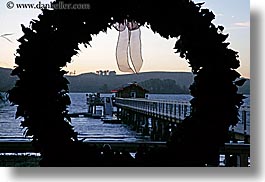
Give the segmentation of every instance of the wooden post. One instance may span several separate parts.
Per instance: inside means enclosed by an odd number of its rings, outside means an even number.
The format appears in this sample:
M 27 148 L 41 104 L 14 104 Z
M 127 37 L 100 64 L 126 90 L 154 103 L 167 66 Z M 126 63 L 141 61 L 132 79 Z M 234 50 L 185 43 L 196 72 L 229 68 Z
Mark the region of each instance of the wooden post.
M 240 154 L 240 167 L 248 167 L 248 154 Z
M 161 134 L 162 132 L 161 127 L 162 129 L 161 125 L 161 121 L 160 120 L 156 120 L 157 127 L 156 130 L 156 140 L 161 140 Z
M 147 120 L 149 120 L 147 116 L 143 116 L 144 120 L 144 126 L 143 135 L 149 135 L 149 121 Z
M 165 140 L 166 139 L 165 136 L 165 122 L 167 121 L 161 121 L 161 140 Z
M 156 135 L 157 129 L 156 124 L 157 124 L 155 119 L 153 118 L 151 118 L 152 127 L 151 138 L 152 140 L 156 140 Z
M 244 109 L 242 112 L 242 120 L 243 124 L 244 128 L 243 126 L 244 130 L 244 142 L 247 143 L 248 143 L 247 130 L 247 123 L 246 112 Z
M 127 111 L 123 108 L 122 111 L 122 115 L 123 119 L 127 125 L 128 123 L 129 125 L 129 119 L 127 115 Z
M 176 110 L 177 105 L 175 103 L 174 106 L 174 117 L 177 118 L 177 108 Z
M 184 119 L 187 115 L 187 105 L 184 105 Z
M 96 105 L 93 105 L 93 114 L 96 114 Z
M 118 120 L 121 119 L 120 114 L 120 109 L 121 108 L 117 107 L 117 118 Z
M 169 138 L 170 133 L 169 130 L 169 123 L 172 121 L 168 121 L 164 123 L 164 137 L 163 135 L 164 140 L 168 140 Z
M 136 122 L 135 120 L 136 126 L 136 132 L 139 133 L 141 125 L 140 124 L 140 118 L 138 113 L 135 113 L 135 118 Z
M 179 119 L 180 121 L 181 117 L 181 105 L 179 103 L 178 107 Z
M 129 125 L 134 125 L 133 120 L 133 116 L 132 112 L 128 110 L 127 114 L 129 121 Z
M 88 108 L 88 113 L 91 113 L 91 107 L 89 103 Z

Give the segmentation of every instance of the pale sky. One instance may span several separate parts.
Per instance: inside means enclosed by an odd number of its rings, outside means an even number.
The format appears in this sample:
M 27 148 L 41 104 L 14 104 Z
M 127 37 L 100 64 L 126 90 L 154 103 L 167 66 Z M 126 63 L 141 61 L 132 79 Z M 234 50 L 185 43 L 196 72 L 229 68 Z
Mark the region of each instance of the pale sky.
M 231 43 L 229 47 L 239 52 L 241 66 L 238 70 L 242 75 L 244 77 L 250 78 L 250 4 L 249 0 L 206 0 L 202 1 L 196 0 L 196 2 L 206 2 L 203 7 L 208 8 L 213 11 L 216 16 L 214 23 L 216 25 L 223 25 L 225 28 L 225 33 L 229 33 L 229 37 L 227 41 Z M 80 44 L 81 49 L 80 54 L 72 57 L 72 63 L 68 64 L 65 70 L 70 71 L 76 71 L 76 75 L 87 72 L 94 72 L 98 70 L 114 70 L 119 74 L 124 74 L 119 71 L 116 61 L 115 53 L 118 36 L 118 32 L 113 28 L 108 30 L 107 33 L 101 33 L 94 37 L 91 43 L 92 47 L 85 48 Z M 151 30 L 141 26 L 142 53 L 143 61 L 143 66 L 140 72 L 155 71 L 182 71 L 189 72 L 191 71 L 189 65 L 185 59 L 181 59 L 178 54 L 173 53 L 177 50 L 173 49 L 176 39 L 170 39 L 168 40 L 160 37 L 159 34 L 154 34 Z M 15 56 L 14 55 L 19 44 L 16 40 L 23 36 L 20 24 L 28 26 L 31 19 L 37 19 L 38 14 L 42 11 L 35 9 L 9 9 L 5 6 L 9 0 L 2 0 L 0 3 L 0 20 L 1 26 L 0 31 L 0 35 L 8 33 L 13 33 L 13 35 L 7 37 L 14 43 L 11 43 L 0 37 L 0 67 L 13 68 L 15 65 L 14 60 Z M 26 0 L 13 0 L 14 3 L 37 3 L 40 1 Z M 42 0 L 41 3 L 46 3 L 50 0 Z

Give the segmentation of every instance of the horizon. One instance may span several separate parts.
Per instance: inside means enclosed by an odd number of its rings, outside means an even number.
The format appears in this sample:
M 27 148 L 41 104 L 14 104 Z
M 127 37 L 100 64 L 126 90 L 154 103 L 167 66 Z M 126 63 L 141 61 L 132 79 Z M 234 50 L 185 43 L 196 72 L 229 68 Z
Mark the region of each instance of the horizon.
M 160 71 L 154 70 L 156 71 L 143 71 L 136 74 L 137 73 L 126 73 L 120 72 L 115 74 L 115 76 L 131 75 L 134 75 L 148 73 L 188 73 L 194 75 L 196 75 L 191 72 L 192 71 L 170 71 L 164 70 Z M 100 76 L 111 76 L 109 75 L 98 75 L 95 70 L 94 72 L 92 71 L 88 71 L 90 72 L 86 72 L 78 74 L 70 74 L 68 73 L 64 75 L 67 76 L 73 76 L 71 77 L 78 76 L 88 74 L 94 74 Z M 245 77 L 242 75 L 241 74 L 241 78 L 252 79 L 248 77 Z M 0 68 L 7 69 L 11 69 L 13 68 L 9 68 L 1 67 Z M 108 70 L 111 71 L 116 71 L 114 70 Z M 103 69 L 102 71 L 104 71 Z
M 201 8 L 207 8 L 214 12 L 216 16 L 214 22 L 213 20 L 214 25 L 222 25 L 225 27 L 224 34 L 230 34 L 226 42 L 230 43 L 229 48 L 239 52 L 240 67 L 236 70 L 245 78 L 250 78 L 250 4 L 249 0 L 236 0 L 232 1 L 226 0 L 220 2 L 216 1 L 205 0 L 205 4 Z M 72 57 L 72 62 L 62 69 L 70 72 L 74 72 L 78 75 L 99 70 L 114 70 L 118 75 L 123 74 L 131 74 L 129 73 L 119 71 L 116 61 L 115 53 L 118 36 L 118 32 L 114 28 L 110 29 L 108 28 L 106 33 L 101 32 L 93 37 L 90 48 L 86 48 L 82 45 L 79 45 L 80 49 L 77 55 Z M 140 72 L 160 71 L 173 72 L 191 72 L 188 61 L 180 58 L 173 48 L 175 44 L 176 38 L 164 39 L 158 34 L 143 26 L 141 32 L 143 66 Z M 2 49 L 0 51 L 0 67 L 13 68 L 15 67 L 15 54 L 19 44 L 16 40 L 20 38 L 23 35 L 20 24 L 24 24 L 27 28 L 31 19 L 35 19 L 42 12 L 38 9 L 8 9 L 6 6 L 6 2 L 0 2 L 0 20 L 5 26 L 1 28 L 0 35 L 9 33 L 13 33 L 13 35 L 7 37 L 14 43 L 11 43 L 4 39 L 0 39 L 0 45 Z M 50 0 L 43 0 L 40 2 L 44 3 L 50 2 Z M 23 0 L 16 0 L 16 3 L 23 3 Z M 33 0 L 28 0 L 27 3 L 34 2 Z M 195 0 L 194 2 L 200 2 L 199 0 Z M 229 4 L 229 8 L 227 8 L 227 4 Z

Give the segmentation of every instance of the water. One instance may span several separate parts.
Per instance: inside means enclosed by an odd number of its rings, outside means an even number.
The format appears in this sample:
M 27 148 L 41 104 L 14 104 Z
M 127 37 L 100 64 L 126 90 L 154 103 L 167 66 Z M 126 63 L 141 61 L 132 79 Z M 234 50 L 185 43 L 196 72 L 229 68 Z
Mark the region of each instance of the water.
M 72 124 L 75 130 L 79 133 L 79 137 L 91 141 L 127 141 L 129 142 L 146 140 L 149 138 L 144 137 L 140 134 L 133 131 L 127 126 L 123 124 L 108 124 L 104 123 L 99 119 L 95 119 L 83 117 L 76 118 L 72 118 Z M 0 141 L 22 141 L 29 140 L 24 137 L 23 133 L 24 129 L 20 127 L 21 118 L 15 119 L 16 106 L 12 106 L 8 103 L 0 105 Z M 85 93 L 70 93 L 72 103 L 69 109 L 69 113 L 83 112 L 87 112 L 86 97 Z M 148 99 L 163 100 L 167 100 L 188 101 L 192 98 L 190 95 L 180 94 L 176 94 L 172 95 L 168 94 L 148 94 Z M 247 125 L 248 133 L 250 126 L 250 114 L 248 111 L 247 116 L 248 121 Z M 242 121 L 234 131 L 242 130 L 243 125 Z M 250 97 L 245 100 L 245 105 L 249 105 L 250 101 Z
M 79 138 L 91 141 L 125 141 L 129 142 L 138 141 L 148 140 L 148 138 L 144 137 L 140 134 L 133 131 L 126 125 L 122 124 L 109 124 L 103 123 L 100 119 L 96 119 L 84 117 L 80 117 L 76 118 L 72 118 L 72 124 L 74 128 L 79 134 Z M 25 138 L 23 132 L 26 130 L 19 126 L 22 118 L 15 119 L 16 106 L 11 106 L 10 103 L 5 103 L 0 106 L 0 141 L 28 141 L 30 138 Z M 71 93 L 70 95 L 72 103 L 69 109 L 69 113 L 82 112 L 87 112 L 86 98 L 85 93 Z
M 15 106 L 11 106 L 9 103 L 5 103 L 0 106 L 0 138 L 6 137 L 7 138 L 11 138 L 13 139 L 23 137 L 23 130 L 20 126 L 20 119 L 15 120 L 15 116 L 16 108 Z

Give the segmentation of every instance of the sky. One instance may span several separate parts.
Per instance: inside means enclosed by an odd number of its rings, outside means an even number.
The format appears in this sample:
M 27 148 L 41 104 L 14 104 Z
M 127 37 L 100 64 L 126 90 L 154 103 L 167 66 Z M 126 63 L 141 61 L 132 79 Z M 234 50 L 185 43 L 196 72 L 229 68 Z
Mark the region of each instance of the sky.
M 205 0 L 203 1 L 195 0 L 195 2 L 205 2 L 203 8 L 209 8 L 217 16 L 213 22 L 216 25 L 223 25 L 225 29 L 224 33 L 229 33 L 229 38 L 226 40 L 231 43 L 229 47 L 238 52 L 241 65 L 239 69 L 237 69 L 241 74 L 244 77 L 250 78 L 250 4 L 249 0 Z M 81 50 L 78 55 L 72 57 L 72 62 L 64 69 L 70 72 L 75 72 L 78 74 L 89 72 L 95 72 L 98 70 L 113 70 L 120 74 L 126 74 L 118 70 L 115 53 L 118 36 L 118 31 L 114 29 L 108 29 L 107 33 L 101 33 L 93 37 L 91 44 L 92 47 L 85 48 L 84 46 L 80 45 Z M 177 51 L 173 49 L 176 39 L 165 39 L 154 33 L 149 29 L 145 27 L 141 27 L 142 54 L 143 60 L 143 65 L 140 72 L 157 71 L 167 71 L 174 72 L 179 71 L 190 72 L 191 70 L 186 60 L 179 57 L 179 55 L 173 52 Z M 12 33 L 12 35 L 6 37 L 12 41 L 12 43 L 3 38 L 0 37 L 0 67 L 10 68 L 14 68 L 15 64 L 15 54 L 19 44 L 16 40 L 20 38 L 23 34 L 21 30 L 21 24 L 28 26 L 31 19 L 36 19 L 41 10 L 37 9 L 19 9 L 15 8 L 9 9 L 7 7 L 7 3 L 10 0 L 2 0 L 0 3 L 0 35 L 8 33 Z M 40 1 L 26 0 L 13 0 L 14 3 L 37 3 Z M 41 3 L 47 3 L 51 0 L 42 0 Z

